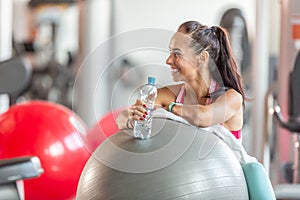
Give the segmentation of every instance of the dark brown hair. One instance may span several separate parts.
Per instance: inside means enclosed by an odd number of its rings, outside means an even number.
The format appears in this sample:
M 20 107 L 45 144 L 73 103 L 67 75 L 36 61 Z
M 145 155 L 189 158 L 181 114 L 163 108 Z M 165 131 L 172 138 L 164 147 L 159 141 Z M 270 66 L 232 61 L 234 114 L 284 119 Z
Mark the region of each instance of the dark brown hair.
M 229 35 L 225 29 L 219 26 L 215 26 L 209 27 L 200 23 L 196 21 L 187 21 L 179 26 L 178 31 L 179 32 L 190 35 L 191 39 L 191 46 L 194 50 L 196 54 L 198 54 L 205 50 L 209 53 L 210 57 L 210 64 L 209 69 L 212 76 L 216 81 L 220 79 L 217 77 L 221 75 L 221 79 L 219 83 L 221 86 L 234 89 L 242 95 L 243 99 L 243 105 L 244 107 L 245 93 L 240 75 L 238 72 L 237 65 L 232 53 L 231 46 L 229 40 Z

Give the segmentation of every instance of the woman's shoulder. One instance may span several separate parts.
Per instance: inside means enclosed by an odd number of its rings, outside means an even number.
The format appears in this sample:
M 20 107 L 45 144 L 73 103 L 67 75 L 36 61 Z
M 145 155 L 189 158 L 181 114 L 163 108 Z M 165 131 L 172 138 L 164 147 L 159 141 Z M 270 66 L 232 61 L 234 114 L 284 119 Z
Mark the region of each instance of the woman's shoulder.
M 228 88 L 230 89 L 227 89 L 225 93 L 226 95 L 241 99 L 242 99 L 242 96 L 239 92 L 232 88 Z
M 226 91 L 222 96 L 224 95 L 225 99 L 229 100 L 230 104 L 235 105 L 235 106 L 242 105 L 243 101 L 243 97 L 242 96 L 239 92 L 232 88 L 231 88 L 227 90 Z

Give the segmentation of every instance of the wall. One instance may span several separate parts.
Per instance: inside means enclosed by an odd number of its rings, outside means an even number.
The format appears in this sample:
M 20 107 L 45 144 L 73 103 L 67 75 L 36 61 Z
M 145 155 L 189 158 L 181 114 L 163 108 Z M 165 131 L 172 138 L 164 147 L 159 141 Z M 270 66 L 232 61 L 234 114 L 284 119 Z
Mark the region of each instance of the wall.
M 12 39 L 11 41 L 12 35 L 12 0 L 0 0 L 0 61 L 6 60 L 12 56 Z

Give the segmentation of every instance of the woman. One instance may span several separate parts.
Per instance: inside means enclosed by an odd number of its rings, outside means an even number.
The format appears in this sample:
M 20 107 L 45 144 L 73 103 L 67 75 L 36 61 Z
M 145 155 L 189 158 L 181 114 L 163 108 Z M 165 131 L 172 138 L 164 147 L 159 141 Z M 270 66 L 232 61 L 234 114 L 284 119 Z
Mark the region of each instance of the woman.
M 217 124 L 221 124 L 229 130 L 238 140 L 241 136 L 241 131 L 243 123 L 243 114 L 245 95 L 240 76 L 237 70 L 237 66 L 232 53 L 227 32 L 221 27 L 216 26 L 208 27 L 196 21 L 188 21 L 180 25 L 170 42 L 170 55 L 165 62 L 171 67 L 171 74 L 173 81 L 182 81 L 185 83 L 168 86 L 158 89 L 158 96 L 155 103 L 157 107 L 161 107 L 187 120 L 190 124 L 201 127 L 206 127 Z M 118 117 L 117 124 L 120 129 L 133 128 L 133 120 L 143 120 L 147 114 L 145 106 L 141 100 L 137 100 L 129 109 L 122 112 Z

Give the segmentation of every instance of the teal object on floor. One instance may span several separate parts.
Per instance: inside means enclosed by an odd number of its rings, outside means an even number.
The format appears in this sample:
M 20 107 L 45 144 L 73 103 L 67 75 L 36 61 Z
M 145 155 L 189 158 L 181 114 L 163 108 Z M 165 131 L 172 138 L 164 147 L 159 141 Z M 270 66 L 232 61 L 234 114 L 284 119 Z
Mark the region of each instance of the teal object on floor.
M 276 198 L 271 183 L 267 174 L 265 170 L 262 165 L 258 162 L 252 162 L 242 165 L 242 167 L 247 184 L 248 189 L 249 197 L 250 200 L 275 200 Z

